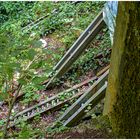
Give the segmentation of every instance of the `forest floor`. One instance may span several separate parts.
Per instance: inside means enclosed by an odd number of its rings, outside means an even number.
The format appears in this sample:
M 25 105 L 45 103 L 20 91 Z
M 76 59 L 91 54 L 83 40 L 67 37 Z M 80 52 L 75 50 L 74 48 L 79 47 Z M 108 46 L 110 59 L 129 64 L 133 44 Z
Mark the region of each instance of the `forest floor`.
M 104 28 L 88 46 L 80 57 L 72 66 L 67 73 L 63 75 L 60 79 L 56 79 L 53 88 L 49 89 L 45 89 L 44 78 L 48 81 L 48 76 L 52 69 L 72 45 L 75 41 L 91 22 L 98 13 L 103 7 L 104 3 L 85 2 L 75 3 L 64 2 L 64 3 L 55 2 L 53 3 L 41 3 L 35 4 L 34 10 L 31 13 L 32 8 L 28 7 L 29 9 L 26 16 L 31 14 L 35 16 L 33 21 L 46 14 L 50 13 L 50 16 L 40 23 L 40 25 L 33 28 L 28 32 L 29 35 L 36 34 L 35 36 L 37 40 L 41 39 L 45 40 L 47 44 L 43 49 L 35 48 L 37 54 L 43 50 L 43 54 L 40 59 L 33 65 L 33 69 L 30 69 L 31 74 L 28 79 L 35 77 L 40 80 L 32 80 L 27 82 L 22 88 L 21 93 L 24 93 L 24 95 L 16 101 L 14 106 L 12 110 L 12 116 L 47 99 L 80 83 L 95 76 L 98 72 L 109 64 L 110 58 L 110 42 L 108 29 Z M 61 138 L 112 138 L 111 129 L 107 119 L 102 116 L 104 100 L 103 100 L 96 106 L 91 114 L 84 117 L 78 125 L 74 127 L 68 128 L 62 126 L 62 124 L 56 125 L 56 127 L 52 128 L 53 124 L 76 99 L 75 99 L 64 105 L 61 109 L 53 110 L 37 115 L 31 120 L 25 121 L 20 120 L 20 124 L 8 130 L 8 138 L 52 138 L 56 139 Z M 7 99 L 0 102 L 0 128 L 4 126 L 5 122 L 4 120 L 7 116 L 11 99 L 12 101 L 13 96 L 9 95 Z M 22 15 L 18 20 L 23 24 L 17 26 L 23 27 L 24 24 L 26 25 L 30 21 L 23 21 L 24 16 L 20 12 L 19 16 Z M 8 21 L 9 25 L 16 25 L 17 17 L 15 17 L 16 20 Z M 13 44 L 21 40 L 25 40 L 24 45 L 28 39 L 18 38 Z M 20 33 L 20 31 L 14 30 L 14 35 Z M 0 139 L 4 131 L 0 129 L 0 137 Z M 85 86 L 82 90 L 86 91 L 89 86 Z M 16 8 L 15 10 L 15 15 L 18 15 Z M 97 116 L 95 111 L 99 111 Z M 95 57 L 99 54 L 103 54 L 97 57 Z M 5 103 L 8 99 L 10 102 Z M 33 16 L 29 16 L 29 20 Z M 33 109 L 33 114 L 36 113 Z M 50 11 L 57 11 L 53 13 Z M 16 79 L 18 85 L 18 79 Z M 14 28 L 10 26 L 11 29 Z
M 114 138 L 114 136 L 111 129 L 108 118 L 105 116 L 100 116 L 95 118 L 90 119 L 92 118 L 82 121 L 81 119 L 81 123 L 78 125 L 67 129 L 62 132 L 53 133 L 49 135 L 48 132 L 45 138 L 62 139 L 93 139 L 98 138 L 102 139 L 102 138 L 106 139 L 110 138 Z
M 93 120 L 91 119 L 85 121 L 79 125 L 63 132 L 53 133 L 50 134 L 46 132 L 45 138 L 52 138 L 56 139 L 63 138 L 111 138 L 112 136 L 110 134 L 109 130 L 101 125 L 97 124 L 97 119 L 96 122 L 93 126 Z M 32 106 L 45 100 L 46 97 L 51 97 L 62 91 L 74 86 L 76 84 L 75 82 L 71 82 L 71 80 L 67 79 L 65 79 L 63 84 L 60 85 L 48 90 L 39 91 L 35 93 L 40 95 L 39 99 L 37 101 L 33 101 L 28 104 L 23 103 L 22 100 L 17 101 L 14 107 L 13 112 L 19 112 Z M 52 111 L 46 114 L 44 113 L 38 117 L 38 116 L 33 119 L 30 123 L 33 129 L 34 128 L 45 129 L 49 126 L 51 126 L 53 122 L 55 122 L 62 112 L 64 112 L 65 109 L 66 111 L 66 107 L 64 107 L 60 110 L 58 110 Z M 108 65 L 107 63 L 98 68 L 96 71 L 92 69 L 90 69 L 83 75 L 78 76 L 77 80 L 80 83 L 96 75 L 96 73 Z M 58 48 L 60 48 L 63 44 L 59 41 L 56 39 L 52 38 L 52 36 L 48 36 L 47 38 L 44 38 L 48 44 L 48 46 L 53 46 L 53 51 L 57 53 L 59 52 Z M 0 119 L 4 119 L 7 115 L 8 111 L 8 105 L 2 105 L 0 106 L 1 108 Z M 21 130 L 17 127 L 14 131 L 18 132 Z M 40 75 L 42 73 L 40 69 L 39 71 L 38 71 Z M 101 108 L 103 109 L 103 103 Z M 36 138 L 39 136 L 37 135 L 35 138 Z M 11 131 L 13 132 L 12 128 Z

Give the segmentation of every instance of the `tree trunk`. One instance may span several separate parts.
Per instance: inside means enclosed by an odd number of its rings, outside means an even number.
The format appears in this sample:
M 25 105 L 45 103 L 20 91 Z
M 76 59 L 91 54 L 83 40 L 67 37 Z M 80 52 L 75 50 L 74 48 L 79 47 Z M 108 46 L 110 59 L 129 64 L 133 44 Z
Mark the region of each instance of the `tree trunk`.
M 104 110 L 104 115 L 108 115 L 110 119 L 113 130 L 116 134 L 118 138 L 140 138 L 140 2 L 119 2 L 118 13 L 114 38 L 114 43 L 112 52 L 111 57 L 111 64 L 108 82 L 108 86 L 106 94 L 106 98 Z

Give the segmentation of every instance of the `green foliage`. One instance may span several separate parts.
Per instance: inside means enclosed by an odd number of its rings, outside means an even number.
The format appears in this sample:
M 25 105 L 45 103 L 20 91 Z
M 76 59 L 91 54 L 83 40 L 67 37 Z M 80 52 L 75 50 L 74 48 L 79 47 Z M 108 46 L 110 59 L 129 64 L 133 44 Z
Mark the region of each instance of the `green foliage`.
M 39 2 L 29 2 L 22 1 L 18 2 L 1 2 L 0 5 L 1 17 L 1 21 L 0 23 L 2 24 L 7 21 L 10 22 L 12 22 L 14 19 L 15 23 L 17 19 L 19 20 L 20 18 L 20 23 L 21 27 L 24 27 L 25 26 L 36 19 L 40 16 L 41 12 L 43 12 L 43 8 L 45 8 L 45 4 L 41 5 L 43 4 Z
M 27 104 L 28 103 L 38 99 L 41 96 L 35 92 L 43 89 L 40 83 L 46 80 L 53 67 L 58 61 L 66 51 L 74 42 L 95 17 L 103 6 L 104 2 L 81 2 L 77 4 L 72 4 L 72 2 L 49 2 L 43 1 L 45 2 L 0 2 L 0 15 L 1 13 L 0 22 L 1 27 L 0 30 L 0 52 L 2 52 L 0 55 L 0 101 L 8 97 L 8 91 L 12 89 L 13 84 L 23 84 L 22 92 L 25 93 L 23 103 Z M 102 43 L 99 43 L 100 48 L 94 47 L 89 47 L 86 52 L 72 67 L 73 71 L 78 68 L 78 71 L 74 74 L 70 74 L 69 78 L 75 82 L 76 77 L 77 77 L 82 69 L 82 75 L 86 71 L 90 69 L 96 69 L 97 67 L 96 61 L 94 64 L 93 57 L 100 52 L 101 52 L 106 48 L 110 47 L 109 37 L 106 34 L 104 40 L 100 35 L 96 38 Z M 43 49 L 39 40 L 41 36 L 46 36 L 53 33 L 55 36 L 57 33 L 58 39 L 66 46 L 60 48 L 60 53 L 56 53 L 49 49 Z M 15 138 L 29 138 L 44 137 L 44 132 L 36 128 L 32 128 L 32 126 L 26 123 L 21 121 L 20 128 L 21 130 L 15 134 Z M 58 122 L 55 128 L 50 127 L 46 129 L 47 133 L 62 132 L 68 128 L 64 127 Z M 29 24 L 34 22 L 41 17 L 45 16 L 48 15 L 44 20 L 40 21 L 40 23 L 26 28 Z M 63 101 L 68 98 L 69 98 L 73 95 L 70 92 L 59 97 L 61 101 Z M 19 77 L 15 79 L 15 74 L 17 72 L 19 73 Z M 31 35 L 32 33 L 36 35 L 33 38 Z M 65 109 L 68 107 L 68 103 L 64 108 Z M 3 121 L 0 121 L 0 124 L 3 125 Z M 43 72 L 41 73 L 37 72 L 40 70 Z M 38 120 L 39 116 L 35 119 Z M 103 60 L 107 62 L 109 60 Z M 52 46 L 48 46 L 48 47 L 54 47 Z
M 1 37 L 0 45 L 0 49 L 2 53 L 0 55 L 0 88 L 2 93 L 1 95 L 2 97 L 2 94 L 6 94 L 10 89 L 11 91 L 12 84 L 14 84 L 14 80 L 15 81 L 23 85 L 25 85 L 30 81 L 32 80 L 32 76 L 36 75 L 34 74 L 35 68 L 34 70 L 30 68 L 33 62 L 38 61 L 36 62 L 40 62 L 40 58 L 39 60 L 38 57 L 37 53 L 38 53 L 37 49 L 32 47 L 32 48 L 29 47 L 30 45 L 34 40 L 33 40 L 27 36 L 28 37 L 22 36 L 20 35 L 22 35 L 20 31 L 15 31 L 15 28 L 13 33 L 13 31 L 11 31 L 11 34 L 7 34 L 9 33 L 3 30 L 0 31 L 0 39 Z M 18 71 L 19 75 L 18 78 L 15 78 L 15 75 Z M 18 41 L 18 40 L 23 40 L 19 42 Z M 43 53 L 42 54 L 43 56 Z
M 5 121 L 4 123 L 4 120 L 0 120 L 0 127 L 4 125 Z
M 34 138 L 40 138 L 44 137 L 45 133 L 45 132 L 37 128 L 32 128 L 32 126 L 31 125 L 26 123 L 27 122 L 22 122 L 20 125 L 20 131 L 16 133 L 15 133 L 14 137 L 17 139 L 27 139 L 31 138 L 29 139 Z
M 23 92 L 25 93 L 23 102 L 26 103 L 30 102 L 34 100 L 37 100 L 40 96 L 41 95 L 35 93 L 40 89 L 38 88 L 33 84 L 30 84 L 28 85 L 23 88 Z
M 84 75 L 90 70 L 97 70 L 101 65 L 98 61 L 99 59 L 102 64 L 108 64 L 110 60 L 109 55 L 106 55 L 109 53 L 108 50 L 111 46 L 111 40 L 110 42 L 109 31 L 108 33 L 107 29 L 103 29 L 96 37 L 96 40 L 94 40 L 91 43 L 79 58 L 79 59 L 76 60 L 70 69 L 69 72 L 64 75 L 64 79 L 70 80 L 73 83 L 77 83 L 81 82 L 77 79 L 81 76 Z M 98 55 L 98 54 L 102 53 L 103 57 L 104 58 L 98 59 L 94 59 L 94 57 Z
M 90 111 L 92 108 L 92 104 L 88 104 L 88 105 L 85 111 L 86 113 Z
M 87 71 L 87 70 L 95 68 L 94 69 L 98 68 L 97 67 L 96 63 L 97 64 L 96 60 L 94 60 L 94 57 L 98 55 L 100 53 L 104 54 L 102 55 L 105 56 L 107 52 L 106 50 L 111 47 L 111 44 L 108 31 L 106 34 L 106 30 L 103 30 L 103 34 L 99 35 L 101 34 L 97 35 L 97 36 L 95 41 L 93 43 L 92 41 L 91 47 L 87 48 L 86 53 L 80 57 L 81 58 L 77 60 L 74 65 L 76 65 L 73 67 L 80 67 L 78 68 L 82 67 L 80 68 L 84 70 L 82 71 Z
M 51 33 L 58 29 L 59 31 L 63 32 L 63 39 L 65 43 L 71 43 L 80 35 L 75 32 L 79 32 L 81 33 L 83 29 L 85 29 L 88 25 L 94 18 L 99 11 L 103 6 L 104 2 L 81 2 L 76 5 L 71 3 L 72 2 L 56 2 L 58 3 L 52 2 L 43 2 L 2 2 L 0 6 L 1 9 L 5 9 L 3 10 L 7 12 L 2 12 L 2 14 L 7 15 L 5 16 L 9 18 L 5 21 L 8 21 L 4 24 L 9 24 L 9 23 L 16 26 L 24 27 L 29 24 L 46 15 L 48 15 L 48 17 L 43 20 L 38 24 L 30 29 L 30 32 L 35 31 L 33 32 L 37 32 L 41 35 L 46 35 Z M 71 37 L 72 40 L 66 41 L 68 38 L 66 37 Z M 18 18 L 18 23 L 17 21 Z M 74 32 L 74 37 L 73 35 Z
M 3 136 L 3 132 L 1 130 L 0 132 L 0 138 L 4 137 Z
M 29 124 L 23 123 L 21 125 L 21 130 L 18 134 L 18 138 L 23 138 L 24 139 L 31 138 L 34 134 L 34 132 Z
M 46 35 L 57 30 L 62 33 L 61 34 L 62 42 L 65 43 L 67 49 L 71 46 L 71 45 L 81 33 L 88 25 L 93 19 L 96 15 L 104 3 L 98 2 L 81 2 L 76 5 L 71 3 L 72 2 L 56 2 L 58 3 L 52 2 L 13 2 L 7 3 L 9 2 L 4 2 L 0 5 L 2 9 L 5 9 L 6 13 L 5 13 L 8 17 L 12 17 L 11 18 L 2 24 L 1 29 L 8 34 L 10 39 L 13 39 L 8 41 L 10 46 L 14 46 L 15 49 L 12 51 L 12 55 L 16 55 L 16 60 L 14 57 L 15 63 L 17 59 L 19 67 L 17 68 L 16 66 L 16 69 L 20 69 L 21 72 L 22 68 L 21 63 L 27 63 L 28 60 L 32 61 L 34 57 L 37 53 L 37 51 L 33 48 L 26 47 L 32 44 L 36 49 L 36 44 L 40 45 L 35 41 L 40 37 L 38 35 Z M 60 55 L 54 54 L 50 51 L 48 49 L 45 53 L 52 55 L 52 59 L 47 59 L 47 61 L 41 61 L 37 63 L 34 63 L 30 66 L 34 69 L 41 67 L 43 68 L 43 71 L 50 71 L 55 63 L 56 63 L 62 54 Z M 26 32 L 26 30 L 22 32 L 21 31 L 22 27 L 28 25 L 28 23 L 30 23 L 47 14 L 49 16 L 38 25 L 31 28 L 30 32 Z M 22 78 L 18 81 L 25 85 L 28 81 L 29 82 L 28 78 Z M 28 33 L 32 32 L 33 30 L 36 34 L 35 38 L 31 38 Z M 12 68 L 10 68 L 7 70 L 12 72 L 11 73 L 11 77 L 12 77 L 14 72 Z M 5 39 L 6 41 L 7 35 L 1 35 L 6 37 Z M 9 53 L 6 49 L 7 55 L 9 55 Z M 10 63 L 7 63 L 9 67 L 12 67 L 8 64 Z M 17 63 L 14 65 L 17 66 Z M 7 47 L 7 43 L 5 43 L 6 45 Z M 13 47 L 10 48 L 13 49 Z M 7 61 L 9 61 L 8 58 Z M 96 11 L 95 9 L 96 6 Z M 8 57 L 3 57 L 6 58 Z M 30 74 L 31 75 L 34 73 Z
M 52 135 L 52 134 L 57 133 L 63 132 L 69 129 L 68 128 L 68 127 L 63 126 L 63 124 L 61 122 L 57 121 L 53 127 L 51 126 L 47 127 L 46 131 L 48 135 L 49 134 Z
M 72 4 L 70 5 L 69 3 L 65 3 L 62 5 L 60 6 L 63 7 L 65 9 L 63 13 L 63 17 L 61 17 L 61 19 L 66 22 L 62 23 L 66 26 L 61 27 L 61 32 L 64 34 L 60 35 L 64 38 L 62 40 L 64 44 L 65 44 L 67 49 L 69 48 L 80 35 L 87 27 L 92 21 L 101 9 L 102 8 L 104 3 L 102 2 L 81 2 L 76 5 Z M 95 8 L 96 6 L 96 10 Z

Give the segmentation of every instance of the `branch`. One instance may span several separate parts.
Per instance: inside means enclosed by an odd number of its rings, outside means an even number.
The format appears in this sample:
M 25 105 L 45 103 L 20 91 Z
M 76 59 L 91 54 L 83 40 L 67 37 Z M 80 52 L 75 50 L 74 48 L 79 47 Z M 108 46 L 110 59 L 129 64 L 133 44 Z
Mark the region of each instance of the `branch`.
M 8 137 L 7 136 L 7 128 L 10 120 L 11 112 L 12 110 L 17 97 L 22 87 L 22 86 L 23 85 L 19 84 L 17 91 L 14 97 L 13 96 L 13 100 L 9 109 L 9 110 L 6 123 L 4 129 L 3 139 L 4 138 Z
M 13 98 L 11 105 L 9 108 L 8 114 L 6 122 L 4 129 L 3 138 L 6 138 L 7 136 L 7 128 L 9 124 L 11 113 L 12 110 L 15 103 L 16 99 L 17 98 L 22 87 L 22 86 L 23 85 L 19 84 L 16 92 L 14 97 Z M 33 62 L 37 60 L 41 55 L 36 56 L 30 63 L 29 63 L 25 69 L 25 71 L 28 70 L 33 63 Z M 23 76 L 24 78 L 24 75 Z M 22 77 L 22 76 L 21 75 L 21 77 Z

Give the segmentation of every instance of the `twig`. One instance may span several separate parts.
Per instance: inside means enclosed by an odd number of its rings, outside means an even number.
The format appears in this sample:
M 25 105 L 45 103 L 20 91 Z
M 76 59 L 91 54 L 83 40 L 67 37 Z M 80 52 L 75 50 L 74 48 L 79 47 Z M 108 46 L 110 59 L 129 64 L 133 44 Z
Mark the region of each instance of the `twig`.
M 13 100 L 9 109 L 9 110 L 7 118 L 6 124 L 4 128 L 3 138 L 6 138 L 7 136 L 7 129 L 10 119 L 11 112 L 13 108 L 15 102 L 20 90 L 21 90 L 22 86 L 23 85 L 19 84 L 17 91 L 14 97 L 13 96 Z
M 6 138 L 7 136 L 7 128 L 10 120 L 11 112 L 15 103 L 16 99 L 18 96 L 21 89 L 23 85 L 19 84 L 16 92 L 14 97 L 13 98 L 12 102 L 9 108 L 8 114 L 6 122 L 4 129 L 3 138 Z M 29 69 L 33 62 L 41 56 L 42 55 L 39 55 L 37 56 L 29 63 L 25 69 L 25 71 Z M 21 76 L 21 77 L 25 77 L 23 76 L 25 75 Z

